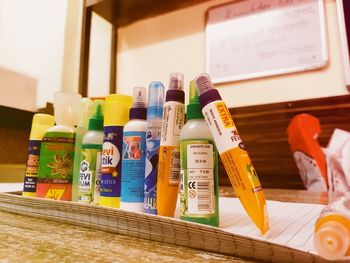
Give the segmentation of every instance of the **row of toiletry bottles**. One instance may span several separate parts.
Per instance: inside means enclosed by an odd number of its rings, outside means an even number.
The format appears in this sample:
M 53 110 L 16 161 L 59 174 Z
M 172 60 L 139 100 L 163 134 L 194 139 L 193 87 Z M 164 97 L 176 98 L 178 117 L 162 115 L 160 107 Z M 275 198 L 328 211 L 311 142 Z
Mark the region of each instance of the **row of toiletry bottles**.
M 250 218 L 263 234 L 269 229 L 267 209 L 264 194 L 260 182 L 228 109 L 206 73 L 196 77 L 190 88 L 190 101 L 187 114 L 188 121 L 185 125 L 184 110 L 183 74 L 173 73 L 171 77 L 163 106 L 164 88 L 160 82 L 150 83 L 148 107 L 146 109 L 145 88 L 134 88 L 134 104 L 131 97 L 120 94 L 113 94 L 106 97 L 104 103 L 96 101 L 94 115 L 89 122 L 89 132 L 85 133 L 87 129 L 88 101 L 83 101 L 80 121 L 77 126 L 76 133 L 74 128 L 81 97 L 77 94 L 57 93 L 54 104 L 56 126 L 50 128 L 53 124 L 53 117 L 34 117 L 31 140 L 36 142 L 36 152 L 29 151 L 23 194 L 35 195 L 41 197 L 90 203 L 93 202 L 103 206 L 128 209 L 170 217 L 174 216 L 180 184 L 180 217 L 183 219 L 217 226 L 219 222 L 218 205 L 218 154 L 219 154 L 233 188 Z M 34 158 L 37 162 L 32 163 L 28 160 Z M 102 122 L 102 111 L 104 115 Z
M 113 94 L 102 100 L 81 99 L 80 94 L 60 92 L 55 94 L 54 107 L 55 117 L 45 114 L 35 114 L 33 119 L 23 195 L 86 203 L 91 203 L 128 210 L 173 217 L 174 216 L 180 184 L 180 210 L 182 219 L 218 226 L 219 222 L 218 191 L 218 155 L 209 128 L 203 117 L 195 83 L 192 81 L 190 85 L 190 102 L 187 108 L 187 121 L 185 125 L 185 116 L 183 81 L 183 74 L 173 72 L 170 76 L 169 87 L 164 101 L 164 88 L 161 82 L 152 82 L 149 87 L 148 106 L 146 102 L 146 88 L 134 88 L 133 100 L 129 95 Z M 32 163 L 33 157 L 37 161 Z

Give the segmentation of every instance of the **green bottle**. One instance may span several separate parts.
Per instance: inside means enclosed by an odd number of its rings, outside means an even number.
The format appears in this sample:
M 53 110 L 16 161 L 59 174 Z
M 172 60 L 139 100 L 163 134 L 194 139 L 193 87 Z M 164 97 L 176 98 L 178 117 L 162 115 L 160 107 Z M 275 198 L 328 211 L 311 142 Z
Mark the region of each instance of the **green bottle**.
M 181 132 L 180 139 L 181 180 L 180 187 L 180 218 L 184 220 L 215 226 L 219 226 L 218 187 L 218 154 L 208 126 L 202 114 L 199 102 L 197 90 L 193 81 L 190 82 L 190 102 L 187 108 L 187 121 Z
M 101 167 L 101 158 L 102 146 L 104 137 L 103 128 L 103 105 L 104 101 L 100 100 L 93 101 L 94 107 L 94 115 L 90 118 L 89 122 L 88 131 L 84 136 L 82 140 L 81 155 L 82 159 L 80 163 L 79 175 L 78 194 L 78 202 L 83 203 L 92 204 L 99 204 L 100 189 Z

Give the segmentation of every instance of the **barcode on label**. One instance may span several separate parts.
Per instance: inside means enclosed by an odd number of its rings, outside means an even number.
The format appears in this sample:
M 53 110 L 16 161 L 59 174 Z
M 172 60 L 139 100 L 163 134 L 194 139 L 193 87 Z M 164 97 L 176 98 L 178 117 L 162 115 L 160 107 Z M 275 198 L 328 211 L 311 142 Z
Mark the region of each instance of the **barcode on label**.
M 178 149 L 173 149 L 171 153 L 171 166 L 169 178 L 170 183 L 174 184 L 178 184 L 180 179 L 180 153 Z
M 197 198 L 198 202 L 197 203 L 197 207 L 198 211 L 208 211 L 208 212 L 212 210 L 211 207 L 211 191 L 210 187 L 211 185 L 209 181 L 201 182 L 202 181 L 197 181 Z

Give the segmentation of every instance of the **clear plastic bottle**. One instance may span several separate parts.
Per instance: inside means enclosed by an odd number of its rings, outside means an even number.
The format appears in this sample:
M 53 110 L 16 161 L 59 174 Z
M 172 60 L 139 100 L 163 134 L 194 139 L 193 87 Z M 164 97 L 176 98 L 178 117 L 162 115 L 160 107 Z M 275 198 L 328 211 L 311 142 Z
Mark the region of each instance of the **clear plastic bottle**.
M 202 114 L 198 98 L 198 93 L 193 81 L 190 82 L 190 101 L 187 107 L 187 121 L 181 132 L 180 139 L 181 180 L 180 187 L 180 218 L 184 220 L 216 226 L 219 225 L 218 188 L 218 154 L 208 126 Z
M 135 87 L 133 90 L 133 104 L 130 110 L 129 115 L 130 121 L 124 126 L 123 137 L 122 166 L 121 189 L 121 199 L 120 208 L 131 211 L 144 212 L 144 185 L 146 141 L 147 122 L 146 121 L 147 116 L 146 99 L 146 87 Z

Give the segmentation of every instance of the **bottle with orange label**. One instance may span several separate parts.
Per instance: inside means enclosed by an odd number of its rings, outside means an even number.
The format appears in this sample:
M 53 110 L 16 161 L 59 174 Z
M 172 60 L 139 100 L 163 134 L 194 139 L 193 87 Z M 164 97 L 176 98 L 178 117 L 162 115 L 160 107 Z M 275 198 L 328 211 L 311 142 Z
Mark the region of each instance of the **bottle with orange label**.
M 235 125 L 229 112 L 219 93 L 214 87 L 208 75 L 203 74 L 196 77 L 195 80 L 199 94 L 199 100 L 202 108 L 202 112 L 211 132 L 223 164 L 229 177 L 231 183 L 244 208 L 252 220 L 259 229 L 263 235 L 269 228 L 267 209 L 263 190 L 257 175 Z
M 166 101 L 163 108 L 162 127 L 159 153 L 157 188 L 157 205 L 158 215 L 173 217 L 175 210 L 177 201 L 180 178 L 180 136 L 181 130 L 184 124 L 184 115 L 185 111 L 184 104 L 183 77 L 182 73 L 172 73 L 170 76 L 169 88 L 166 94 Z

